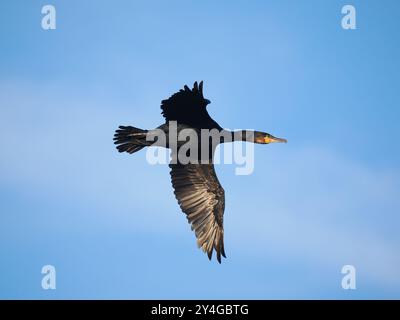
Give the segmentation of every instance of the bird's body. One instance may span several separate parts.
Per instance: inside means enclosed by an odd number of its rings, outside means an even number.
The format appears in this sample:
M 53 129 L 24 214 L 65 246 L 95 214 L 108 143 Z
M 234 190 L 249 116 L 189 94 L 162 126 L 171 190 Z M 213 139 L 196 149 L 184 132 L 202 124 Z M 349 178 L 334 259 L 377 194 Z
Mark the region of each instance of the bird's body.
M 286 142 L 285 139 L 276 138 L 267 133 L 255 131 L 244 131 L 232 132 L 224 129 L 208 115 L 206 106 L 211 102 L 203 97 L 203 82 L 198 85 L 196 81 L 192 90 L 186 86 L 167 100 L 163 100 L 161 105 L 162 113 L 165 118 L 166 122 L 154 130 L 144 130 L 129 126 L 120 126 L 114 137 L 115 143 L 119 152 L 133 153 L 147 146 L 158 146 L 172 149 L 172 159 L 170 165 L 171 179 L 175 195 L 182 210 L 187 216 L 188 221 L 196 235 L 198 245 L 207 253 L 210 260 L 214 249 L 216 251 L 217 259 L 221 263 L 221 256 L 225 257 L 224 242 L 223 216 L 225 207 L 225 195 L 224 190 L 218 180 L 213 163 L 213 155 L 218 144 L 238 140 L 264 144 L 272 142 Z M 186 139 L 178 139 L 183 134 Z M 212 135 L 203 135 L 204 131 Z M 193 136 L 197 139 L 188 139 Z

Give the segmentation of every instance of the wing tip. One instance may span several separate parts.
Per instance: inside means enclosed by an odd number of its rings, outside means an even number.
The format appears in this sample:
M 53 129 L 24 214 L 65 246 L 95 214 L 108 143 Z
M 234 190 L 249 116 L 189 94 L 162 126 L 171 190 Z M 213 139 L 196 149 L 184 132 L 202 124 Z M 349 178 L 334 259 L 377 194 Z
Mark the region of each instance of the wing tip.
M 219 251 L 217 251 L 217 260 L 220 265 L 221 263 L 221 252 Z
M 213 250 L 211 250 L 207 252 L 208 257 L 211 262 Z

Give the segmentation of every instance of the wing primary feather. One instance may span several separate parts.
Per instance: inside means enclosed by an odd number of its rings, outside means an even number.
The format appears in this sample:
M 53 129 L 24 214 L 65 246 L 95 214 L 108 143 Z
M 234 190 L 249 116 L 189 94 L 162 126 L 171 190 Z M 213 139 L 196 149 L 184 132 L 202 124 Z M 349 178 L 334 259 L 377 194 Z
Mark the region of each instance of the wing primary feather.
M 213 164 L 190 164 L 186 165 L 178 164 L 177 165 L 171 164 L 171 178 L 175 195 L 182 210 L 185 214 L 197 239 L 197 244 L 207 255 L 211 261 L 214 249 L 216 253 L 216 260 L 221 264 L 221 257 L 226 257 L 224 250 L 223 235 L 223 216 L 225 204 L 225 200 L 224 191 L 219 182 L 215 172 Z M 196 88 L 200 90 L 199 84 Z M 193 85 L 195 90 L 197 85 Z

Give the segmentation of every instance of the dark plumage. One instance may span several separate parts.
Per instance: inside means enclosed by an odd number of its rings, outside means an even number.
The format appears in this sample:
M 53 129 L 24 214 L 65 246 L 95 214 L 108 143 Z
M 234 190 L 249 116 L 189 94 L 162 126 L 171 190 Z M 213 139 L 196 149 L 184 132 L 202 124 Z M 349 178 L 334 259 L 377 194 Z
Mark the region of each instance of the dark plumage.
M 215 250 L 218 262 L 221 262 L 221 256 L 225 257 L 224 242 L 223 216 L 225 207 L 225 193 L 217 178 L 212 161 L 214 148 L 209 155 L 210 163 L 188 164 L 182 164 L 179 160 L 176 164 L 170 163 L 170 169 L 171 179 L 175 195 L 182 210 L 186 215 L 192 229 L 195 233 L 198 245 L 211 259 L 213 251 Z M 195 82 L 192 89 L 186 86 L 168 99 L 162 101 L 161 107 L 166 123 L 156 128 L 168 134 L 168 121 L 177 121 L 178 132 L 186 128 L 192 128 L 198 132 L 202 129 L 216 129 L 220 132 L 225 131 L 236 140 L 265 144 L 273 142 L 286 142 L 285 139 L 276 138 L 267 133 L 256 131 L 241 131 L 238 135 L 223 129 L 209 115 L 206 108 L 210 101 L 203 97 L 203 82 Z M 133 153 L 151 144 L 145 137 L 152 134 L 156 130 L 144 130 L 129 126 L 120 126 L 113 138 L 119 152 Z M 172 154 L 172 158 L 176 160 L 176 154 Z M 168 140 L 166 147 L 170 147 Z M 220 143 L 225 142 L 221 139 Z
M 211 129 L 215 128 L 221 130 L 223 129 L 209 116 L 206 107 L 211 102 L 203 97 L 203 81 L 198 85 L 196 81 L 191 91 L 186 85 L 178 92 L 172 95 L 169 99 L 163 100 L 161 104 L 162 114 L 167 121 L 175 120 L 179 123 L 185 124 L 193 128 L 204 129 Z

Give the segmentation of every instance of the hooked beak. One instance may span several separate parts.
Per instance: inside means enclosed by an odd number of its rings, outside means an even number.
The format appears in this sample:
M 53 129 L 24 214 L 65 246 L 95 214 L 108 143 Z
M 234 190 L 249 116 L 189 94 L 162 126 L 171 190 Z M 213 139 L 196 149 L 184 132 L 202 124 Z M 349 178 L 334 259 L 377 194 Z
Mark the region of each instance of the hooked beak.
M 268 136 L 264 138 L 264 143 L 268 144 L 269 143 L 277 143 L 275 142 L 283 143 L 287 143 L 287 140 L 282 138 L 278 138 L 271 135 Z

